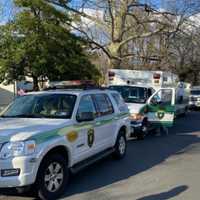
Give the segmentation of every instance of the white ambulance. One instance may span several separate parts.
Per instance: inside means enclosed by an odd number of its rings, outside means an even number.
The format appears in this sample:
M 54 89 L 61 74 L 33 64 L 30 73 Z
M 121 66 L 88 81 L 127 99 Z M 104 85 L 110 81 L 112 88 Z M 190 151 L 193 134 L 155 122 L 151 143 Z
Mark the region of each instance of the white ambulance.
M 187 111 L 188 103 L 189 89 L 186 90 L 186 86 L 185 83 L 179 83 L 178 77 L 174 74 L 169 72 L 155 71 L 147 71 L 127 70 L 113 69 L 109 71 L 109 88 L 113 90 L 117 90 L 121 94 L 128 106 L 131 114 L 131 119 L 132 135 L 139 139 L 143 139 L 146 134 L 156 126 L 161 125 L 167 127 L 172 126 L 174 119 L 175 115 L 185 114 Z M 158 103 L 157 107 L 156 108 L 155 103 Z M 151 109 L 153 104 L 153 110 Z M 154 98 L 157 97 L 157 100 Z M 154 117 L 157 116 L 157 119 Z

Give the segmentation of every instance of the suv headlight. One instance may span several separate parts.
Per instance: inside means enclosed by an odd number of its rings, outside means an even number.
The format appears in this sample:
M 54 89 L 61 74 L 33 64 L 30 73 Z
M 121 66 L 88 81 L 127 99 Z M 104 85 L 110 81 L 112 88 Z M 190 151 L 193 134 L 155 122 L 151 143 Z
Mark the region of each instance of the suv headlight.
M 35 141 L 31 140 L 29 141 L 25 141 L 11 142 L 5 143 L 2 147 L 0 153 L 0 159 L 7 159 L 13 157 L 29 155 L 33 154 L 35 151 L 36 146 Z
M 142 114 L 136 113 L 138 114 L 131 114 L 129 118 L 131 119 L 129 120 L 137 121 L 142 120 L 144 116 Z

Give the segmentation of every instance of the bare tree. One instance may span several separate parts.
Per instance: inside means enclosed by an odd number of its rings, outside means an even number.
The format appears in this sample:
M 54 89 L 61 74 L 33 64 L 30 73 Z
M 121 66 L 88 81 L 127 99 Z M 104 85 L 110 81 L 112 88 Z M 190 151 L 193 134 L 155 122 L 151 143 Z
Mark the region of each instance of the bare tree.
M 166 11 L 159 11 L 146 4 L 141 3 L 136 0 L 98 0 L 94 1 L 90 0 L 84 0 L 77 6 L 75 6 L 67 0 L 46 0 L 46 1 L 70 12 L 73 19 L 80 19 L 71 24 L 74 30 L 85 37 L 93 49 L 100 49 L 108 58 L 110 67 L 120 68 L 124 60 L 131 59 L 140 59 L 138 58 L 149 60 L 154 59 L 145 54 L 141 56 L 137 50 L 137 46 L 134 46 L 135 42 L 140 40 L 144 40 L 148 41 L 148 38 L 165 33 L 174 32 L 176 28 L 172 22 L 173 22 L 175 16 L 173 14 Z M 128 47 L 132 47 L 127 51 L 123 50 Z

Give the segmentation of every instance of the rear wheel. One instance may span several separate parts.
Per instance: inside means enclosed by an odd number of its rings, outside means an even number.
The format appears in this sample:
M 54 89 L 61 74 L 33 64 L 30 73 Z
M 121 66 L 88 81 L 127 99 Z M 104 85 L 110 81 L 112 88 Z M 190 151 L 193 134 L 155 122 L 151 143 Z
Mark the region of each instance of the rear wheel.
M 124 131 L 120 131 L 118 136 L 116 142 L 114 149 L 115 149 L 114 152 L 114 154 L 113 154 L 116 159 L 121 159 L 125 156 L 126 152 L 127 144 L 125 133 Z
M 62 156 L 58 154 L 54 154 L 49 156 L 42 162 L 42 163 L 39 169 L 37 178 L 36 185 L 38 192 L 38 196 L 43 200 L 51 200 L 56 199 L 61 196 L 64 192 L 69 179 L 69 172 L 67 164 L 67 160 Z

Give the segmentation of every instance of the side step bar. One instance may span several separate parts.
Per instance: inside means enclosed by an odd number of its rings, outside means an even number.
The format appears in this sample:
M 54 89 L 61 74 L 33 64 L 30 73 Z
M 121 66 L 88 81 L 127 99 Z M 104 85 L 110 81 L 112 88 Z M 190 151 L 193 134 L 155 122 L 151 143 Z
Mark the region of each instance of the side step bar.
M 106 150 L 104 150 L 104 151 L 97 154 L 87 159 L 76 164 L 70 169 L 73 174 L 77 173 L 78 172 L 92 164 L 108 156 L 114 152 L 114 148 L 110 148 Z

